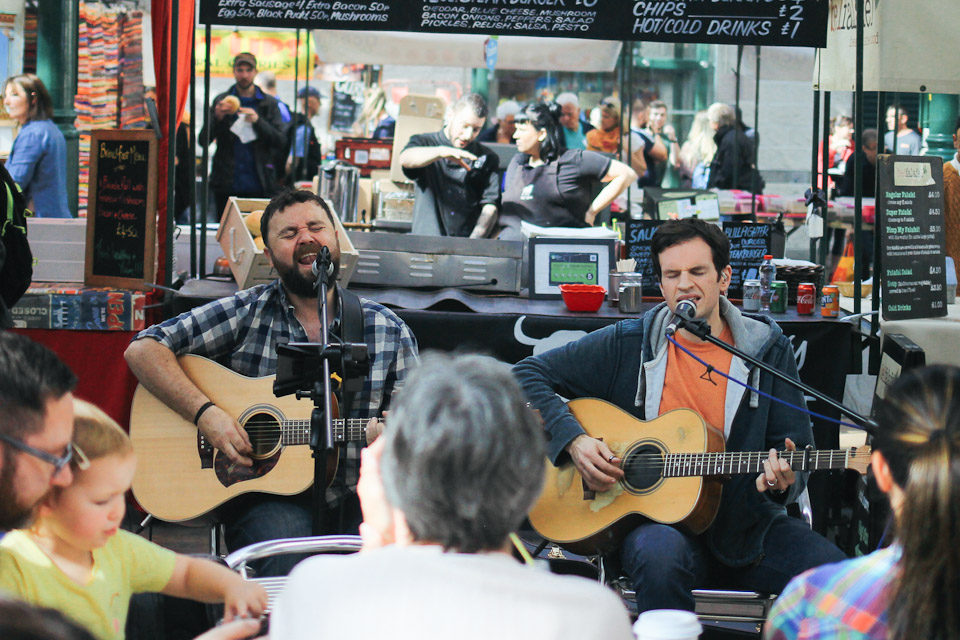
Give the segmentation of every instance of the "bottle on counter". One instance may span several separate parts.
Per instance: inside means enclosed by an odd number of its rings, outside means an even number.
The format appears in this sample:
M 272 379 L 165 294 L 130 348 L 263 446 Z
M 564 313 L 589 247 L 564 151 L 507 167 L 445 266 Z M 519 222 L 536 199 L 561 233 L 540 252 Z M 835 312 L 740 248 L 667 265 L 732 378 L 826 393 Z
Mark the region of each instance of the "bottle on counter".
M 776 266 L 774 265 L 772 255 L 768 254 L 763 256 L 763 261 L 759 269 L 760 275 L 760 312 L 770 312 L 770 306 L 773 294 L 773 283 L 776 273 Z

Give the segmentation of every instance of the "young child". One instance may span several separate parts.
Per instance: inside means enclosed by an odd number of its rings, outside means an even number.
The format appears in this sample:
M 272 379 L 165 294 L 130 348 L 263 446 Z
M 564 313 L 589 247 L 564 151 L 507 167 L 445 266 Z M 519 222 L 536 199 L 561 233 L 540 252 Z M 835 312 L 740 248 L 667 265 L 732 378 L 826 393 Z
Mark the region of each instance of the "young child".
M 69 487 L 55 487 L 39 506 L 36 521 L 31 528 L 9 532 L 0 543 L 0 592 L 5 590 L 29 603 L 59 609 L 103 640 L 122 640 L 131 594 L 150 591 L 207 602 L 225 602 L 225 619 L 262 614 L 268 599 L 261 585 L 243 580 L 239 575 L 216 563 L 177 554 L 119 528 L 125 512 L 125 494 L 132 484 L 136 462 L 130 439 L 110 417 L 90 403 L 75 400 L 74 456 L 71 464 L 75 479 Z

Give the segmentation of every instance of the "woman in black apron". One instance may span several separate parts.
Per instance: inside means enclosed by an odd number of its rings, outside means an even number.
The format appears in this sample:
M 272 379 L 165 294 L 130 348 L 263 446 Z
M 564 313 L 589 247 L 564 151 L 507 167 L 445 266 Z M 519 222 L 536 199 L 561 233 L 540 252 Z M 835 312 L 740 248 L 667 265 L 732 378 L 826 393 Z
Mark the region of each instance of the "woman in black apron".
M 560 108 L 556 103 L 530 103 L 515 117 L 516 129 L 514 135 L 519 152 L 511 161 L 506 171 L 500 222 L 504 229 L 500 238 L 516 238 L 519 233 L 520 220 L 541 226 L 586 227 L 592 225 L 598 212 L 605 208 L 631 184 L 637 179 L 637 175 L 628 165 L 596 152 L 565 149 L 562 129 L 559 122 Z M 602 182 L 608 183 L 594 196 L 597 186 Z

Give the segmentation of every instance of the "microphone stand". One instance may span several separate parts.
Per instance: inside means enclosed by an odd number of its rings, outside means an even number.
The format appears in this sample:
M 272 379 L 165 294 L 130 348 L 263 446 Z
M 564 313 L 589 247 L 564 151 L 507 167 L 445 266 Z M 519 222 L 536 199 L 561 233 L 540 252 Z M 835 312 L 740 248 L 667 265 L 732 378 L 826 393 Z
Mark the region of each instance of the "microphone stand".
M 336 455 L 332 419 L 332 394 L 329 357 L 322 357 L 322 377 L 315 382 L 312 395 L 315 406 L 311 413 L 310 428 L 311 428 L 310 445 L 314 462 L 313 505 L 314 503 L 312 529 L 315 536 L 323 535 L 321 529 L 327 508 L 325 497 L 328 456 Z M 318 315 L 320 320 L 321 335 L 320 354 L 327 353 L 329 345 L 328 304 L 327 300 L 329 271 L 333 265 L 328 247 L 323 247 L 317 258 Z
M 877 427 L 876 422 L 848 408 L 821 392 L 792 377 L 727 343 L 711 335 L 710 325 L 701 319 L 690 319 L 674 314 L 679 327 L 685 329 L 702 340 L 709 342 L 755 366 L 778 379 L 812 396 L 851 418 L 859 428 L 871 435 L 875 434 Z

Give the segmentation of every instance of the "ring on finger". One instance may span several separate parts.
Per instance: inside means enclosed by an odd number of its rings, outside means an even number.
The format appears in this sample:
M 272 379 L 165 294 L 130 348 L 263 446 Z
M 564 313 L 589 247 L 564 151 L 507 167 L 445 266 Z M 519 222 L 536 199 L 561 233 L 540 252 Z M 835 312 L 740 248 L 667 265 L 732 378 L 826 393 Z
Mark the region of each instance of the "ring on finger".
M 767 480 L 766 483 L 769 487 L 773 487 L 776 486 L 777 482 L 775 480 L 773 481 Z
M 608 462 L 614 462 L 612 461 L 616 458 L 615 454 L 612 454 L 607 458 Z

